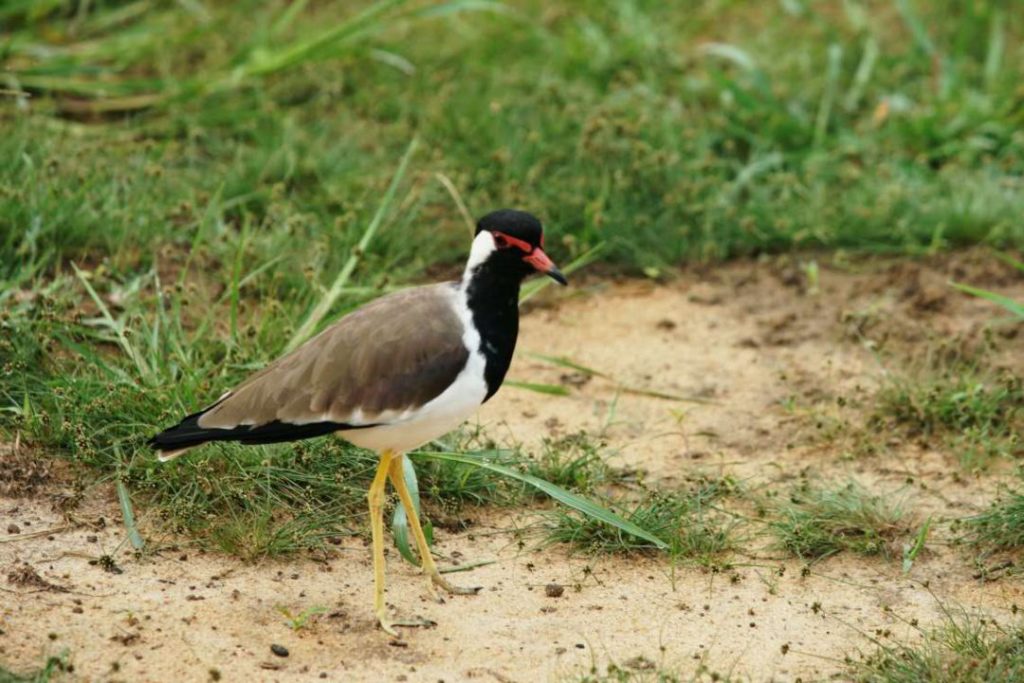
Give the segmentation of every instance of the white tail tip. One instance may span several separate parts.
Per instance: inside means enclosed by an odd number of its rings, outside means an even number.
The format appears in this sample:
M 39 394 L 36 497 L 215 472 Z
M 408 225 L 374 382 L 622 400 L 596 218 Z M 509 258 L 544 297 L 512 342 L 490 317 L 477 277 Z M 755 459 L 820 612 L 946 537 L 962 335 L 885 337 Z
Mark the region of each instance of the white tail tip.
M 188 447 L 180 449 L 165 451 L 160 451 L 157 453 L 157 457 L 160 462 L 167 462 L 175 458 L 192 449 L 192 447 Z

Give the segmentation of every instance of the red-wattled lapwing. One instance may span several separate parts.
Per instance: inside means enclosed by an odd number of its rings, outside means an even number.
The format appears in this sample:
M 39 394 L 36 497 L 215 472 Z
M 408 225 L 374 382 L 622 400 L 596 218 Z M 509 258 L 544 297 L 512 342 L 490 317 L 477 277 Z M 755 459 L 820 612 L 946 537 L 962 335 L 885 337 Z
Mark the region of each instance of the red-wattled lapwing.
M 432 557 L 403 477 L 403 454 L 456 428 L 499 389 L 510 364 L 518 333 L 518 298 L 521 282 L 531 273 L 539 270 L 564 285 L 565 278 L 543 250 L 542 223 L 531 214 L 514 210 L 499 210 L 480 219 L 462 280 L 402 290 L 378 299 L 354 311 L 223 395 L 217 402 L 153 437 L 149 443 L 165 461 L 207 442 L 228 440 L 253 445 L 285 442 L 336 433 L 357 446 L 377 451 L 381 460 L 368 493 L 372 533 L 376 615 L 383 630 L 395 634 L 384 605 L 383 505 L 386 483 L 389 478 L 408 516 L 431 594 L 436 584 L 452 594 L 477 592 L 452 586 L 441 576 Z

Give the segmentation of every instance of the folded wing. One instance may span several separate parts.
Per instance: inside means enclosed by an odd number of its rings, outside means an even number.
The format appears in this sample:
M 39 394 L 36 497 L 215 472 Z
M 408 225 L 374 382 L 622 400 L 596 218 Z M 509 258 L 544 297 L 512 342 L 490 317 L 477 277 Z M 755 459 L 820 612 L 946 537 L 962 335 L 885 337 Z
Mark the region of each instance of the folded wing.
M 401 291 L 379 299 L 355 311 L 240 384 L 207 409 L 186 418 L 180 424 L 155 436 L 149 444 L 163 451 L 180 451 L 209 441 L 226 440 L 248 443 L 271 443 L 312 437 L 340 430 L 388 424 L 399 420 L 440 394 L 458 377 L 470 354 L 463 342 L 464 326 L 456 310 L 456 288 L 449 283 Z

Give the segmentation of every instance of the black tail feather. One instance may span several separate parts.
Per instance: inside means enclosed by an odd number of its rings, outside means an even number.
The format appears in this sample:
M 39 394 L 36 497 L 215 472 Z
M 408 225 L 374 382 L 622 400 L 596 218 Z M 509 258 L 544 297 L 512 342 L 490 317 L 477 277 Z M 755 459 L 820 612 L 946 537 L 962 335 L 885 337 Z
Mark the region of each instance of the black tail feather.
M 369 427 L 374 425 L 352 425 L 328 421 L 296 425 L 277 420 L 257 426 L 241 426 L 230 429 L 203 428 L 199 424 L 199 419 L 206 411 L 204 410 L 186 417 L 177 425 L 160 432 L 147 441 L 147 445 L 159 451 L 171 451 L 198 446 L 205 443 L 217 441 L 233 441 L 248 445 L 269 444 L 312 438 L 329 434 L 341 430 Z

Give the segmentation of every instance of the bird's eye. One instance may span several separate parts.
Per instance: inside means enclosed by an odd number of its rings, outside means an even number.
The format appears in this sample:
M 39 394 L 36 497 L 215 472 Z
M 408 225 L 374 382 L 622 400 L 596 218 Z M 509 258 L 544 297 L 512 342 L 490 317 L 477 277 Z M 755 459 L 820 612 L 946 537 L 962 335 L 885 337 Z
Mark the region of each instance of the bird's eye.
M 495 233 L 494 236 L 495 245 L 499 248 L 506 248 L 509 246 L 509 242 L 507 238 L 503 234 L 499 233 Z

